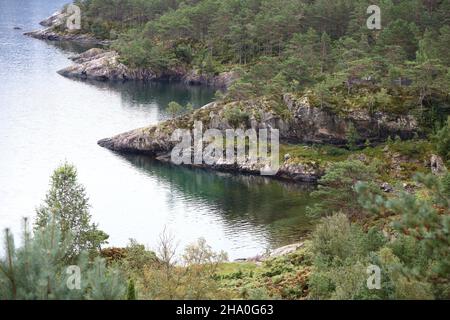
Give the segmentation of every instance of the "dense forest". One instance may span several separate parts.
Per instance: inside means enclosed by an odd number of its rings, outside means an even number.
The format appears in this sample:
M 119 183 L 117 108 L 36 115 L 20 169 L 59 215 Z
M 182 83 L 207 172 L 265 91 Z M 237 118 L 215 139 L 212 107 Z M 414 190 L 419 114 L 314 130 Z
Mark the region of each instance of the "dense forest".
M 119 52 L 122 62 L 130 67 L 160 70 L 171 68 L 189 68 L 209 75 L 232 70 L 239 74 L 239 79 L 224 93 L 217 93 L 218 101 L 252 101 L 263 98 L 275 105 L 282 104 L 283 94 L 308 95 L 315 106 L 331 110 L 338 114 L 353 110 L 414 115 L 420 123 L 420 130 L 414 138 L 406 141 L 397 136 L 378 143 L 358 143 L 357 133 L 350 131 L 345 148 L 323 145 L 318 146 L 282 145 L 281 153 L 324 164 L 326 171 L 311 196 L 319 201 L 307 213 L 318 222 L 299 250 L 289 255 L 265 260 L 261 264 L 226 262 L 226 254 L 214 252 L 203 240 L 186 248 L 181 258 L 177 260 L 172 237 L 162 234 L 157 252 L 151 252 L 133 240 L 126 248 L 103 248 L 108 236 L 91 223 L 85 191 L 78 183 L 75 168 L 67 164 L 55 171 L 45 204 L 38 211 L 34 237 L 25 231 L 25 246 L 16 249 L 9 232 L 6 236 L 7 255 L 0 263 L 0 298 L 71 298 L 74 294 L 62 285 L 66 280 L 63 267 L 67 262 L 85 261 L 89 280 L 76 297 L 90 299 L 114 298 L 126 299 L 450 299 L 450 174 L 445 167 L 450 165 L 450 67 L 450 0 L 165 0 L 76 0 L 83 13 L 81 32 L 112 41 L 112 47 Z M 366 25 L 368 5 L 377 4 L 381 9 L 381 30 L 369 30 Z M 368 265 L 379 266 L 382 275 L 381 286 L 374 291 L 366 286 Z M 27 278 L 26 261 L 38 255 L 31 278 Z M 430 168 L 430 155 L 443 160 L 438 168 Z M 56 229 L 65 241 L 55 242 L 51 231 Z M 50 264 L 56 276 L 49 279 L 46 269 Z M 53 254 L 48 257 L 39 254 L 46 250 Z M 57 186 L 62 181 L 69 184 L 63 188 Z M 176 115 L 177 106 L 170 107 Z
M 280 0 L 275 1 L 253 0 L 246 1 L 232 0 L 173 1 L 153 0 L 78 0 L 84 15 L 82 29 L 98 37 L 112 39 L 124 62 L 133 67 L 163 69 L 180 66 L 189 66 L 207 75 L 235 69 L 241 75 L 240 80 L 228 91 L 228 100 L 238 100 L 267 96 L 277 101 L 283 92 L 305 92 L 312 89 L 316 104 L 339 110 L 361 108 L 399 113 L 417 113 L 427 128 L 443 124 L 449 111 L 448 91 L 450 80 L 449 66 L 450 14 L 450 1 L 444 0 L 383 1 L 347 0 L 332 1 Z M 370 4 L 378 4 L 381 9 L 382 30 L 369 30 L 366 25 L 367 9 Z

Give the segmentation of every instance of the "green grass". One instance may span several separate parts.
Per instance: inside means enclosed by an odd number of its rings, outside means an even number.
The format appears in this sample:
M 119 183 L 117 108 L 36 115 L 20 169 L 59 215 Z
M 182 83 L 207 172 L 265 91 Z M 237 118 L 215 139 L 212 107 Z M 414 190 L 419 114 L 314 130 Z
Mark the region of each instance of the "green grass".
M 344 161 L 352 153 L 347 150 L 328 145 L 315 145 L 311 146 L 300 144 L 280 144 L 280 160 L 284 162 L 284 157 L 287 153 L 292 157 L 290 158 L 296 160 L 299 162 L 316 162 L 319 164 L 324 164 L 328 162 L 333 162 Z
M 220 276 L 227 276 L 241 272 L 244 273 L 248 273 L 255 270 L 257 267 L 256 263 L 250 262 L 226 262 L 228 263 L 223 263 L 218 266 L 218 269 L 217 274 Z

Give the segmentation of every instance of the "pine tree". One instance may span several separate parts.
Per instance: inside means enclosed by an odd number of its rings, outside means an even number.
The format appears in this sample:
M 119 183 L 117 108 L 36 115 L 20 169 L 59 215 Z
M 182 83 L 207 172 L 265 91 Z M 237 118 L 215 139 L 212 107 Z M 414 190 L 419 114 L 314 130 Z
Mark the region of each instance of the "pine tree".
M 82 251 L 87 250 L 92 253 L 98 251 L 101 245 L 105 243 L 109 235 L 98 229 L 96 224 L 91 223 L 91 216 L 89 212 L 89 206 L 88 199 L 84 187 L 77 182 L 77 172 L 74 166 L 66 163 L 55 170 L 51 178 L 50 189 L 47 194 L 43 205 L 37 209 L 37 215 L 35 225 L 36 230 L 47 227 L 49 222 L 54 218 L 60 228 L 62 239 L 65 240 L 69 235 L 73 238 L 71 247 L 66 251 L 67 259 L 73 259 Z
M 450 161 L 450 116 L 449 116 L 446 123 L 433 137 L 433 142 L 434 140 L 435 147 L 440 156 L 442 156 L 446 161 Z
M 120 274 L 112 269 L 106 269 L 104 260 L 97 258 L 91 266 L 88 262 L 88 252 L 80 252 L 76 260 L 72 261 L 75 265 L 69 266 L 66 261 L 67 252 L 73 246 L 71 237 L 69 233 L 62 237 L 61 227 L 56 220 L 51 219 L 44 227 L 40 228 L 32 235 L 27 229 L 27 222 L 25 221 L 23 232 L 23 246 L 18 248 L 14 245 L 14 238 L 9 230 L 5 230 L 5 256 L 0 258 L 0 300 L 40 300 L 95 299 L 121 299 L 125 291 L 125 286 Z M 74 267 L 80 271 L 79 288 L 73 278 L 74 274 L 69 267 Z
M 167 107 L 167 112 L 172 116 L 170 117 L 174 118 L 179 114 L 180 114 L 183 109 L 183 106 L 182 106 L 178 103 L 174 101 L 173 101 L 169 103 Z
M 408 241 L 412 243 L 416 255 L 422 255 L 422 263 L 410 263 L 415 260 L 408 257 L 402 261 L 402 272 L 410 277 L 433 285 L 435 297 L 448 299 L 450 295 L 450 256 L 449 252 L 450 242 L 450 211 L 449 174 L 441 178 L 436 176 L 419 174 L 415 178 L 415 182 L 423 186 L 422 194 L 427 196 L 419 196 L 403 191 L 396 196 L 387 198 L 381 195 L 375 195 L 368 187 L 367 183 L 357 183 L 356 188 L 359 197 L 359 201 L 365 210 L 380 216 L 394 215 L 400 217 L 393 222 L 392 226 L 399 236 L 397 242 Z
M 355 190 L 356 183 L 362 181 L 367 182 L 371 191 L 376 192 L 379 188 L 373 181 L 377 175 L 374 167 L 366 165 L 360 161 L 354 160 L 334 163 L 328 170 L 326 174 L 319 180 L 319 185 L 316 191 L 311 192 L 311 196 L 319 202 L 315 206 L 307 208 L 308 213 L 313 216 L 324 215 L 330 215 L 338 211 L 340 211 L 351 217 L 362 217 L 363 213 L 362 208 L 358 202 L 358 196 Z
M 351 150 L 356 150 L 358 147 L 358 142 L 360 139 L 358 132 L 353 124 L 354 123 L 350 123 L 348 127 L 347 133 L 346 135 L 347 143 L 347 147 Z

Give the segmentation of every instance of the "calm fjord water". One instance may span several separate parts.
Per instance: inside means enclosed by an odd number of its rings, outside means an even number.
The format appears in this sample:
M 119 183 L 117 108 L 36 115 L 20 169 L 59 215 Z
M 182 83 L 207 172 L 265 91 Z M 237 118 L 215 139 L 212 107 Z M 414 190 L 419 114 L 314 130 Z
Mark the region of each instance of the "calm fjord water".
M 141 156 L 120 156 L 97 146 L 97 140 L 125 131 L 160 121 L 168 117 L 163 108 L 172 100 L 182 103 L 191 102 L 198 107 L 212 100 L 214 92 L 206 88 L 184 86 L 176 84 L 147 84 L 131 83 L 121 84 L 89 83 L 65 79 L 55 72 L 71 63 L 67 58 L 76 48 L 48 43 L 23 36 L 23 32 L 38 28 L 38 22 L 60 8 L 68 0 L 0 0 L 0 229 L 10 227 L 18 235 L 21 228 L 21 217 L 34 217 L 34 208 L 40 204 L 48 187 L 49 176 L 55 168 L 65 160 L 76 165 L 79 172 L 79 179 L 85 186 L 90 199 L 93 220 L 110 235 L 110 245 L 124 246 L 131 237 L 153 248 L 164 227 L 174 234 L 181 247 L 203 236 L 215 250 L 226 250 L 232 258 L 252 256 L 269 247 L 285 244 L 299 239 L 309 226 L 303 212 L 307 201 L 307 192 L 300 187 L 257 177 L 240 176 L 176 167 L 156 162 Z M 17 26 L 24 30 L 13 30 Z

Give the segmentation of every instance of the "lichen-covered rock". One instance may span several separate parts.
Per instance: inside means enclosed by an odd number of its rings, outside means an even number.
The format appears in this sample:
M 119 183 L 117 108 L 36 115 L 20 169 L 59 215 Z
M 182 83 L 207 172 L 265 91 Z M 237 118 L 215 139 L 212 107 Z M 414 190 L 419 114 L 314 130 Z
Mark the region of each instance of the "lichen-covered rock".
M 141 80 L 150 80 L 156 78 L 158 75 L 147 70 L 130 69 L 119 61 L 119 56 L 117 52 L 113 51 L 106 51 L 94 48 L 87 51 L 87 52 L 71 58 L 76 63 L 73 65 L 58 71 L 59 74 L 70 78 L 74 78 L 105 81 L 108 80 L 126 80 L 130 79 Z
M 67 31 L 61 31 L 61 26 L 63 26 L 66 22 L 68 15 L 66 12 L 58 11 L 46 19 L 39 23 L 46 28 L 38 30 L 27 32 L 23 34 L 37 39 L 53 41 L 66 41 L 75 42 L 83 44 L 96 45 L 105 46 L 110 44 L 110 40 L 102 40 L 88 34 L 83 34 L 78 32 L 77 30 L 73 31 L 65 30 Z
M 61 11 L 57 11 L 49 17 L 41 21 L 39 24 L 46 27 L 57 26 L 58 26 L 64 23 L 65 22 L 68 15 L 67 13 Z
M 188 84 L 199 84 L 221 88 L 226 88 L 237 78 L 234 72 L 225 72 L 215 76 L 199 75 L 194 76 L 191 71 L 187 71 L 182 67 L 173 67 L 169 69 L 161 71 L 157 71 L 145 68 L 131 68 L 121 63 L 119 54 L 115 51 L 108 51 L 98 48 L 93 48 L 85 52 L 71 57 L 75 64 L 57 72 L 67 78 L 92 79 L 90 80 L 113 81 L 138 80 L 143 81 L 177 81 L 184 82 Z
M 179 128 L 193 128 L 195 121 L 201 121 L 204 129 L 217 129 L 222 131 L 233 128 L 237 125 L 242 129 L 278 129 L 281 140 L 292 142 L 341 143 L 346 143 L 345 130 L 349 124 L 357 121 L 364 121 L 370 128 L 360 129 L 361 134 L 368 133 L 364 138 L 377 139 L 370 134 L 378 127 L 387 128 L 385 127 L 396 128 L 391 124 L 389 124 L 390 118 L 386 116 L 387 122 L 383 122 L 383 117 L 377 118 L 375 122 L 362 112 L 356 113 L 343 117 L 310 106 L 307 98 L 295 102 L 285 95 L 286 109 L 292 114 L 288 118 L 270 106 L 270 102 L 263 99 L 226 103 L 212 103 L 190 114 L 170 120 L 148 128 L 131 131 L 112 138 L 101 140 L 99 144 L 114 151 L 125 152 L 143 153 L 153 155 L 164 161 L 171 161 L 168 154 L 175 144 L 170 139 L 172 132 Z M 300 182 L 316 182 L 325 172 L 327 164 L 304 160 L 288 156 L 281 159 L 280 167 L 275 177 Z M 201 167 L 207 167 L 217 170 L 232 171 L 255 174 L 260 174 L 265 164 L 261 161 L 255 162 L 247 162 L 239 164 L 220 161 L 212 165 L 197 165 Z M 389 158 L 394 171 L 402 175 L 402 168 L 401 164 L 405 161 L 401 155 L 393 154 Z M 237 109 L 244 115 L 239 123 L 230 124 L 227 115 L 227 110 Z M 398 119 L 399 122 L 406 121 L 407 125 L 401 129 L 412 134 L 415 128 L 413 119 Z M 358 160 L 366 162 L 370 161 L 363 153 L 355 156 Z
M 304 246 L 304 242 L 298 242 L 300 243 L 296 243 L 284 246 L 273 250 L 269 253 L 268 258 L 274 258 L 287 255 L 292 253 L 296 251 Z
M 383 141 L 389 136 L 393 136 L 397 135 L 403 138 L 412 138 L 418 130 L 418 124 L 414 116 L 406 115 L 396 115 L 379 112 L 372 114 L 365 110 L 357 110 L 338 115 L 330 110 L 315 107 L 311 105 L 307 95 L 298 98 L 291 94 L 284 94 L 284 101 L 290 111 L 293 115 L 293 124 L 289 132 L 289 138 L 299 141 L 309 143 L 326 143 L 338 145 L 345 145 L 347 142 L 347 135 L 352 124 L 360 137 L 359 143 L 363 143 L 367 140 L 374 141 Z
M 80 64 L 91 60 L 95 57 L 105 53 L 107 51 L 106 50 L 99 48 L 92 48 L 88 50 L 81 53 L 70 56 L 68 58 L 76 63 Z
M 232 71 L 226 72 L 221 73 L 217 75 L 208 75 L 200 73 L 198 70 L 190 70 L 183 76 L 182 81 L 187 84 L 200 85 L 206 85 L 215 87 L 220 88 L 228 88 L 238 77 L 236 73 Z
M 435 175 L 442 175 L 446 173 L 447 171 L 447 169 L 442 158 L 440 156 L 433 154 L 432 153 L 430 160 L 430 164 L 432 173 Z

